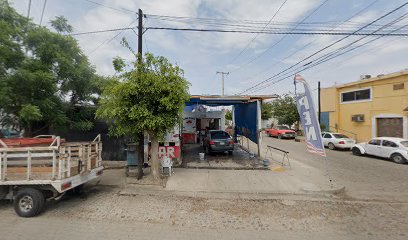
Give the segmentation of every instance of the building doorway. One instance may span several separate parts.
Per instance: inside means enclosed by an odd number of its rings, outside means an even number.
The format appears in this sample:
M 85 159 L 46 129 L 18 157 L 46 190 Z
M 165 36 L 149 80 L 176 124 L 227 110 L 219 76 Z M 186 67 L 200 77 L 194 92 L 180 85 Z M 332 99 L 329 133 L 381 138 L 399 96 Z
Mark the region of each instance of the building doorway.
M 403 118 L 377 118 L 377 136 L 380 137 L 394 137 L 403 138 Z

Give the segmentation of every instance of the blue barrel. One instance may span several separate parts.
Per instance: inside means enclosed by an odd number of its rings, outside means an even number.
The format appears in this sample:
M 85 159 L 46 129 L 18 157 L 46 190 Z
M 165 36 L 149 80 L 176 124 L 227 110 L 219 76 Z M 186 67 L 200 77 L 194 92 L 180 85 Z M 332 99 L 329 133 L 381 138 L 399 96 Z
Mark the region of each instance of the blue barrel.
M 130 166 L 137 166 L 139 161 L 138 160 L 138 153 L 137 148 L 138 148 L 136 144 L 134 143 L 129 143 L 131 144 L 127 144 L 127 165 Z
M 270 161 L 268 159 L 264 159 L 263 162 L 264 167 L 268 167 L 270 165 Z

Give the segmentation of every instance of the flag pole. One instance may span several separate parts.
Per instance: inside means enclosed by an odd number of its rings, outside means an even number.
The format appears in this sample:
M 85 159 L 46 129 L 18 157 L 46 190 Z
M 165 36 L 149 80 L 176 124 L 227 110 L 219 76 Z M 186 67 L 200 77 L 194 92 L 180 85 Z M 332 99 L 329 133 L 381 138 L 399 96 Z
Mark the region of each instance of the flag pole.
M 326 175 L 328 179 L 330 184 L 330 187 L 333 188 L 333 181 L 331 177 L 331 175 L 329 169 L 327 155 L 324 151 L 324 157 L 325 167 L 324 167 L 326 172 L 325 177 Z M 297 72 L 294 77 L 293 84 L 294 82 L 295 91 L 295 95 L 296 105 L 298 105 L 298 98 L 297 89 L 296 78 L 298 74 Z M 320 132 L 320 122 L 321 121 L 317 120 L 319 125 L 319 134 Z M 323 147 L 324 149 L 324 146 Z

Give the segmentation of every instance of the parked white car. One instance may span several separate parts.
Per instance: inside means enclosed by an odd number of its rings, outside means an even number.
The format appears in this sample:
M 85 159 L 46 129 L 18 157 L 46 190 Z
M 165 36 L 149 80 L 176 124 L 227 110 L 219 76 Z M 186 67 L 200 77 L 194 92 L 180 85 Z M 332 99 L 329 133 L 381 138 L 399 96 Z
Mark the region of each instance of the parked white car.
M 386 158 L 393 160 L 394 162 L 402 164 L 408 161 L 408 139 L 389 137 L 377 137 L 379 138 L 374 138 L 368 142 L 361 143 L 354 145 L 351 152 L 355 155 L 359 155 L 366 154 Z
M 328 147 L 329 149 L 333 150 L 337 148 L 342 149 L 351 149 L 355 144 L 355 140 L 350 138 L 347 136 L 343 134 L 339 133 L 323 132 L 322 135 L 323 142 L 324 146 Z

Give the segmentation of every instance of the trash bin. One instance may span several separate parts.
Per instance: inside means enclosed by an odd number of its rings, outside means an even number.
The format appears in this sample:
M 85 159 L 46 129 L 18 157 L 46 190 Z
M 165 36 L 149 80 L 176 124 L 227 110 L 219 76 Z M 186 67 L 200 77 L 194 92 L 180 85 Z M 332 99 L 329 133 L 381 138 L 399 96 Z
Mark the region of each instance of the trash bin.
M 127 165 L 128 167 L 137 166 L 139 161 L 138 158 L 138 145 L 135 143 L 131 143 L 127 144 L 127 150 L 126 148 L 127 154 Z

